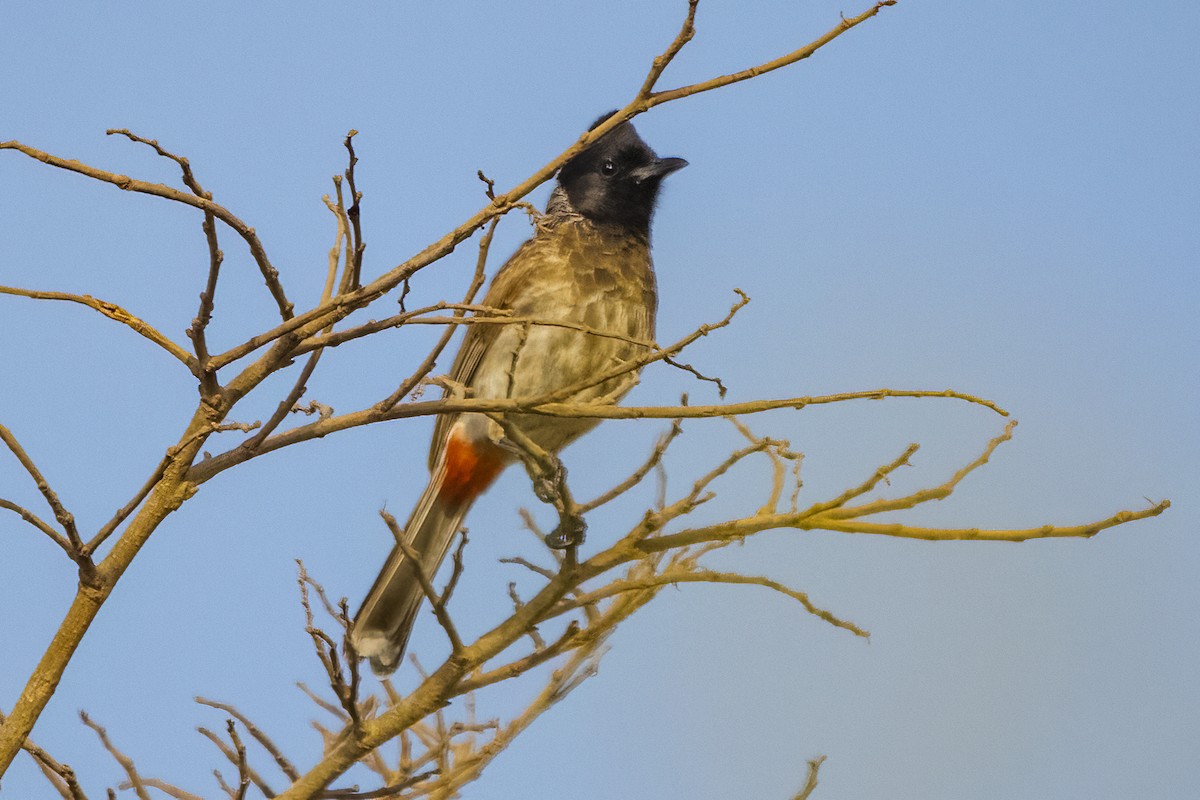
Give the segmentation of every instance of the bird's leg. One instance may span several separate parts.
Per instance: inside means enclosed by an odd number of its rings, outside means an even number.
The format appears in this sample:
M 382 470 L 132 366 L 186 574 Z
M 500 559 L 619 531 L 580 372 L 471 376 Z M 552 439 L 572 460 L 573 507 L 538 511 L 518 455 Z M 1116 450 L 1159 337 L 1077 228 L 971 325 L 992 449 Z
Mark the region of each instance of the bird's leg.
M 586 524 L 579 512 L 566 481 L 566 468 L 557 456 L 540 447 L 508 420 L 497 415 L 491 417 L 504 432 L 495 440 L 498 446 L 512 454 L 522 462 L 530 478 L 535 496 L 542 502 L 553 506 L 558 512 L 560 521 L 555 529 L 544 537 L 545 542 L 551 549 L 563 550 L 581 545 L 585 539 Z
M 543 538 L 548 547 L 558 550 L 567 550 L 582 545 L 586 538 L 586 522 L 579 515 L 561 514 L 559 525 Z
M 557 457 L 550 456 L 551 464 L 537 464 L 536 474 L 531 474 L 532 487 L 536 497 L 542 502 L 548 504 L 555 504 L 560 494 L 560 487 L 565 484 L 566 472 L 565 467 Z

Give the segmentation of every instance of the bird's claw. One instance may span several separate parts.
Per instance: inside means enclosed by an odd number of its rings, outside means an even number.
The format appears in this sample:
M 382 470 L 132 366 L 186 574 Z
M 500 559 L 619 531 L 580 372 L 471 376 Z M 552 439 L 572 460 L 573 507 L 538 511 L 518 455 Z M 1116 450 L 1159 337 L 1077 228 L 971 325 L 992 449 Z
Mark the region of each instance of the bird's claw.
M 548 504 L 553 504 L 558 494 L 556 483 L 551 477 L 540 477 L 533 481 L 533 490 L 537 498 L 542 502 Z
M 555 530 L 545 536 L 544 540 L 547 546 L 556 550 L 563 550 L 582 545 L 586 537 L 586 523 L 580 518 L 562 520 Z
M 544 471 L 533 480 L 533 488 L 535 495 L 541 502 L 554 505 L 560 494 L 560 487 L 565 482 L 566 470 L 561 461 L 554 459 L 552 471 Z

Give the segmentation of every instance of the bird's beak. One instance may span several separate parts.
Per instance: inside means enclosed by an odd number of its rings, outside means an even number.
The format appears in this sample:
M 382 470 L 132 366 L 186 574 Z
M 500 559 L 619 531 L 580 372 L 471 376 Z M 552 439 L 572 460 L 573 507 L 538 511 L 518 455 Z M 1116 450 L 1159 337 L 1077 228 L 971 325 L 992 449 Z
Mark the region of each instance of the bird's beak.
M 656 160 L 632 171 L 632 177 L 639 183 L 652 178 L 662 178 L 688 165 L 685 159 L 674 157 L 669 157 Z

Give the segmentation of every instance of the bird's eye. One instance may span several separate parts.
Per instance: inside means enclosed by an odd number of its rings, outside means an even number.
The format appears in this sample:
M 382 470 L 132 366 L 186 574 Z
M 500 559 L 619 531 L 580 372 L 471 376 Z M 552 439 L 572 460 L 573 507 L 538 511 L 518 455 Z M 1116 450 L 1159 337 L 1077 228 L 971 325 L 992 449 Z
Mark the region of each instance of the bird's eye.
M 611 160 L 606 160 L 602 166 L 602 172 L 607 178 L 617 173 L 617 165 Z

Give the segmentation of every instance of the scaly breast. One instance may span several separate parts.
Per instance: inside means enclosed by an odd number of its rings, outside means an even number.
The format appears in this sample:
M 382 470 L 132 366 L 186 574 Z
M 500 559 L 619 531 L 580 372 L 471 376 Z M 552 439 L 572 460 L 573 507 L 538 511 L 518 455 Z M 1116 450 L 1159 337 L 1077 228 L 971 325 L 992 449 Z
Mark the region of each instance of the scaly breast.
M 511 305 L 516 316 L 563 324 L 504 325 L 480 368 L 474 392 L 481 397 L 534 397 L 586 382 L 646 354 L 655 332 L 656 290 L 648 244 L 635 238 L 612 237 L 573 226 L 552 236 Z M 568 420 L 530 415 L 521 417 L 522 428 L 544 447 L 556 450 L 596 425 L 596 420 Z M 616 401 L 636 384 L 636 374 L 628 374 L 574 391 L 570 399 L 579 403 L 603 397 Z

